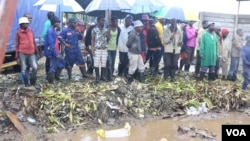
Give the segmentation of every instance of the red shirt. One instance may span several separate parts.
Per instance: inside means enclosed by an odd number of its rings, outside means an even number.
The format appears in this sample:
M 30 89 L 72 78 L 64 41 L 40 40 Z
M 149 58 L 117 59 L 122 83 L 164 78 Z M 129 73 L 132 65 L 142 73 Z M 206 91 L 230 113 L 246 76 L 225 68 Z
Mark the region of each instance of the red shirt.
M 34 54 L 35 52 L 35 42 L 33 32 L 30 27 L 25 30 L 19 28 L 16 34 L 16 40 L 17 48 L 18 46 L 17 52 L 27 54 Z

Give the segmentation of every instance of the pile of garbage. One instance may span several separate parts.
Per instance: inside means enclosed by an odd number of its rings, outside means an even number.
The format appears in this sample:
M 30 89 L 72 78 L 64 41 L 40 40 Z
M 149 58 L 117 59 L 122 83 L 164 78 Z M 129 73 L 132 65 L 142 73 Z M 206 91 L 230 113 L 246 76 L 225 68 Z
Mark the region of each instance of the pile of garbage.
M 173 113 L 180 114 L 195 115 L 208 112 L 209 110 L 216 109 L 235 110 L 248 104 L 247 95 L 240 90 L 240 83 L 236 83 L 217 80 L 213 82 L 206 82 L 202 83 L 191 80 L 187 82 L 186 80 L 181 78 L 177 81 L 173 83 L 166 81 L 159 77 L 147 79 L 144 84 L 134 81 L 131 85 L 127 85 L 123 78 L 116 78 L 113 82 L 97 84 L 79 81 L 75 82 L 71 81 L 60 81 L 54 84 L 40 83 L 38 88 L 26 88 L 16 84 L 14 78 L 13 81 L 5 81 L 5 84 L 0 86 L 1 98 L 3 105 L 0 112 L 0 125 L 2 129 L 9 123 L 2 123 L 2 119 L 7 119 L 4 111 L 8 110 L 16 114 L 20 121 L 26 121 L 46 128 L 48 132 L 56 132 L 60 129 L 69 129 L 69 128 L 83 125 L 87 128 L 96 127 L 100 124 L 107 123 L 114 125 L 118 119 L 135 118 L 140 119 L 158 116 L 162 116 Z M 7 87 L 6 82 L 9 82 Z

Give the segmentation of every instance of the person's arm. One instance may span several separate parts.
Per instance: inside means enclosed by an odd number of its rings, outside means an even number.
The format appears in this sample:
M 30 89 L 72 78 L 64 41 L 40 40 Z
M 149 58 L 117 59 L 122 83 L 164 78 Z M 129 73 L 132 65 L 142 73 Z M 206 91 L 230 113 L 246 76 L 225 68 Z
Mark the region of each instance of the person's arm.
M 200 44 L 200 52 L 199 53 L 201 58 L 203 59 L 205 56 L 205 51 L 204 53 L 205 49 L 205 35 L 204 33 L 201 37 Z
M 129 34 L 127 43 L 126 44 L 127 47 L 130 48 L 131 48 L 133 42 L 135 38 L 134 34 Z
M 58 39 L 60 43 L 61 43 L 66 47 L 70 48 L 72 46 L 70 44 L 66 43 L 65 38 L 66 40 L 67 34 L 67 30 L 65 29 L 59 34 Z
M 54 38 L 56 37 L 53 36 L 54 32 L 51 28 L 49 29 L 48 30 L 46 37 L 47 35 L 48 44 L 52 53 L 53 54 L 51 55 L 56 57 L 60 54 L 57 53 L 55 45 L 57 43 L 53 42 L 56 40 Z
M 15 40 L 16 46 L 15 55 L 15 59 L 18 59 L 19 55 L 19 51 L 18 53 L 20 42 L 19 43 L 20 36 L 19 38 L 18 30 L 16 33 Z
M 241 51 L 241 55 L 243 63 L 244 64 L 250 65 L 250 61 L 248 60 L 247 59 L 247 55 L 245 50 L 243 48 Z
M 95 56 L 95 51 L 94 53 L 95 49 L 95 34 L 96 34 L 94 30 L 92 30 L 91 35 L 91 47 L 92 55 Z
M 31 30 L 33 38 L 33 44 L 35 48 L 35 53 L 38 59 L 39 58 L 40 58 L 39 50 L 37 46 L 36 47 L 35 37 L 33 31 Z
M 234 47 L 236 47 L 239 51 L 242 47 L 242 45 L 240 39 L 237 37 L 235 37 L 233 41 L 233 43 Z

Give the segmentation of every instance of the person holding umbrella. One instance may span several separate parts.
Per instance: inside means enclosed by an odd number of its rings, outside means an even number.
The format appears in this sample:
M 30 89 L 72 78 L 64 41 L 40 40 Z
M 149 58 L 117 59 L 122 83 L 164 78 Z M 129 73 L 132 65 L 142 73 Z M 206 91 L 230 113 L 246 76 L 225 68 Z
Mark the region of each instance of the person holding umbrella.
M 78 65 L 80 70 L 83 77 L 88 77 L 87 73 L 86 72 L 85 63 L 80 49 L 78 45 L 78 40 L 82 40 L 83 36 L 82 37 L 82 33 L 77 30 L 76 29 L 77 20 L 75 18 L 71 18 L 70 20 L 69 18 L 69 23 L 68 27 L 63 30 L 59 35 L 58 38 L 61 43 L 65 46 L 65 59 L 64 57 L 65 62 L 65 66 L 67 70 L 69 80 L 70 79 L 72 78 L 72 69 L 74 64 Z
M 214 32 L 215 28 L 214 29 L 215 24 L 213 22 L 209 22 L 207 25 L 208 30 L 202 35 L 201 39 L 200 48 L 201 66 L 200 77 L 200 81 L 204 81 L 203 80 L 205 76 L 205 72 L 206 73 L 208 69 L 209 71 L 208 80 L 215 80 L 215 71 L 216 61 L 218 57 L 219 53 L 218 52 L 218 41 L 216 33 Z
M 175 73 L 178 68 L 178 61 L 183 37 L 182 32 L 177 26 L 177 20 L 175 19 L 171 19 L 170 21 L 170 25 L 164 27 L 163 38 L 164 54 L 163 59 L 164 57 L 164 79 L 167 80 L 169 76 L 171 77 L 171 81 L 174 81 L 175 77 Z

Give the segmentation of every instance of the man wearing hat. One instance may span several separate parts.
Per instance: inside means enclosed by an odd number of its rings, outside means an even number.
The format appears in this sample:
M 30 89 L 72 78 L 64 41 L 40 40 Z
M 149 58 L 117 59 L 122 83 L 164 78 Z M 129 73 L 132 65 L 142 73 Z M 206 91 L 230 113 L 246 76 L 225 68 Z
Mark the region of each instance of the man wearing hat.
M 228 74 L 229 61 L 230 57 L 231 43 L 230 39 L 228 37 L 229 32 L 228 29 L 223 29 L 221 30 L 222 40 L 221 39 L 222 47 L 221 52 L 220 56 L 221 54 L 220 60 L 220 64 L 219 62 L 221 69 L 222 67 L 222 79 L 225 80 Z
M 18 61 L 21 65 L 21 70 L 25 86 L 27 86 L 29 85 L 28 81 L 29 83 L 28 77 L 26 73 L 27 63 L 26 61 L 28 60 L 28 64 L 32 67 L 32 71 L 30 75 L 30 83 L 31 85 L 35 85 L 36 84 L 37 66 L 37 56 L 39 56 L 39 52 L 36 46 L 35 41 L 34 35 L 32 29 L 28 27 L 29 23 L 29 21 L 27 17 L 22 17 L 20 18 L 19 19 L 19 23 L 20 27 L 17 32 L 16 35 L 16 54 L 15 56 Z
M 140 34 L 142 33 L 143 29 L 143 25 L 141 21 L 138 20 L 134 22 L 134 30 L 133 30 L 129 33 L 128 40 L 126 44 L 128 48 L 129 67 L 128 78 L 128 84 L 130 84 L 133 80 L 133 75 L 138 68 L 139 76 L 139 81 L 142 82 L 144 81 L 144 72 L 145 68 L 142 56 L 141 55 L 142 50 L 141 49 L 141 43 Z
M 72 69 L 74 64 L 76 64 L 78 66 L 83 77 L 87 77 L 88 76 L 86 72 L 85 63 L 80 49 L 78 44 L 78 40 L 82 40 L 83 37 L 82 33 L 77 30 L 76 29 L 77 21 L 75 18 L 71 18 L 70 20 L 69 18 L 69 27 L 65 28 L 60 34 L 58 37 L 59 41 L 65 46 L 65 59 L 64 57 L 65 63 L 65 68 L 67 69 L 68 77 L 70 80 L 72 77 Z
M 64 63 L 63 58 L 58 47 L 57 48 L 58 44 L 57 39 L 57 34 L 55 28 L 59 27 L 59 25 L 60 21 L 58 17 L 54 16 L 55 17 L 51 18 L 51 25 L 47 31 L 46 36 L 45 34 L 45 39 L 44 54 L 49 61 L 49 70 L 47 74 L 47 78 L 49 83 L 53 83 L 54 81 L 54 79 L 59 80 L 60 80 L 60 76 L 61 72 L 64 67 Z
M 203 81 L 205 74 L 209 69 L 209 71 L 208 80 L 212 81 L 215 80 L 215 71 L 216 61 L 218 57 L 219 53 L 218 52 L 218 41 L 216 33 L 214 32 L 214 28 L 215 24 L 213 22 L 209 22 L 207 26 L 208 30 L 203 34 L 201 38 L 200 49 L 201 64 L 200 81 Z
M 246 44 L 243 48 L 242 46 L 241 53 L 243 68 L 243 74 L 244 80 L 242 85 L 242 89 L 245 90 L 246 90 L 248 85 L 250 82 L 250 35 L 247 35 L 246 38 Z
M 119 58 L 118 73 L 119 76 L 123 76 L 127 77 L 128 73 L 128 67 L 129 63 L 128 56 L 128 49 L 126 45 L 128 38 L 129 33 L 135 28 L 132 26 L 132 22 L 133 18 L 131 15 L 128 15 L 125 17 L 125 21 L 124 26 L 121 26 L 121 32 L 118 41 Z

